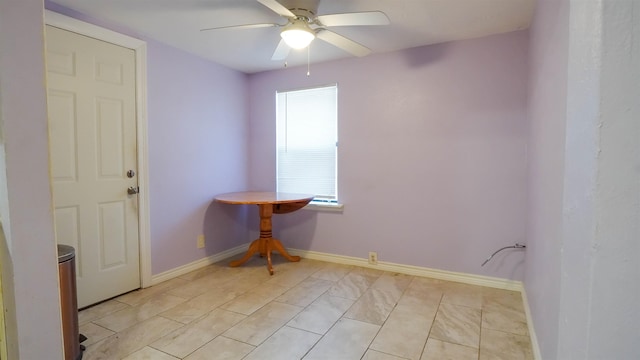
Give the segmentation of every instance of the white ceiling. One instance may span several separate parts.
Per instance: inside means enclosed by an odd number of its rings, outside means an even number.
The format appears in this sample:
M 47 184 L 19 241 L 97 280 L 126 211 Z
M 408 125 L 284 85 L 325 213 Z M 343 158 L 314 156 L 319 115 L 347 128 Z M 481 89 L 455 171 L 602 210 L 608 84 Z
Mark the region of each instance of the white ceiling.
M 128 28 L 140 34 L 245 73 L 251 73 L 284 67 L 284 61 L 272 61 L 271 56 L 280 39 L 279 28 L 265 28 L 200 32 L 202 28 L 258 23 L 286 23 L 286 20 L 255 0 L 53 0 L 58 4 L 89 16 Z M 530 25 L 535 0 L 320 0 L 318 15 L 337 13 L 380 10 L 387 14 L 392 24 L 385 26 L 359 26 L 331 28 L 331 30 L 368 47 L 375 53 L 387 52 L 449 41 L 473 38 L 524 29 Z M 312 43 L 310 50 L 311 63 L 344 58 L 352 55 L 321 41 L 317 40 Z M 307 64 L 307 50 L 292 51 L 287 59 L 288 66 Z

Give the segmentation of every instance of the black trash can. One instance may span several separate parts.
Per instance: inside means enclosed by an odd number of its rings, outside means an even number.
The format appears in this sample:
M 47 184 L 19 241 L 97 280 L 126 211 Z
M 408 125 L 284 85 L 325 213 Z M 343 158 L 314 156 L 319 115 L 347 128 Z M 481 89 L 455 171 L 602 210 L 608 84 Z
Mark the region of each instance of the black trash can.
M 57 245 L 59 274 L 61 311 L 63 338 L 63 343 L 65 355 L 64 360 L 77 360 L 82 359 L 83 354 L 80 343 L 80 339 L 78 319 L 77 293 L 76 284 L 75 259 L 75 251 L 73 247 L 66 245 Z

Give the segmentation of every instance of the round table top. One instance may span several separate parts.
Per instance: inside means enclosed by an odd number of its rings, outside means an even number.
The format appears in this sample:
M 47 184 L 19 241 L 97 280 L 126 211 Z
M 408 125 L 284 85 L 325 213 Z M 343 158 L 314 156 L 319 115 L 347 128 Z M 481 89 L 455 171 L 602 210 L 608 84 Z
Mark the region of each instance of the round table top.
M 267 192 L 248 191 L 244 192 L 238 192 L 222 194 L 215 196 L 215 200 L 222 203 L 233 204 L 280 204 L 305 201 L 310 202 L 314 197 L 314 195 L 306 194 L 287 193 L 277 192 Z

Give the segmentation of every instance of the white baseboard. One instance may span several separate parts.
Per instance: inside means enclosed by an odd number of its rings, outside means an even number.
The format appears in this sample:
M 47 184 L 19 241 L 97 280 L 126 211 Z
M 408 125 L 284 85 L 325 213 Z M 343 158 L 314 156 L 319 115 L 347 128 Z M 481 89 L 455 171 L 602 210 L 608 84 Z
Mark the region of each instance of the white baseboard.
M 433 269 L 422 267 L 379 261 L 377 265 L 368 264 L 368 259 L 303 250 L 293 249 L 287 249 L 291 254 L 300 256 L 304 258 L 349 265 L 353 265 L 363 267 L 417 276 L 429 277 L 431 278 L 468 284 L 517 291 L 523 290 L 522 282 L 518 281 L 492 277 Z
M 288 249 L 289 254 L 300 256 L 304 258 L 341 264 L 357 266 L 411 275 L 420 276 L 443 280 L 508 290 L 517 291 L 521 293 L 527 321 L 534 357 L 537 360 L 541 359 L 540 351 L 535 332 L 526 293 L 522 282 L 513 280 L 462 273 L 387 262 L 379 262 L 375 265 L 369 264 L 367 259 L 298 249 Z M 151 285 L 155 285 L 228 258 L 247 251 L 249 243 L 241 245 L 179 267 L 152 276 Z
M 540 349 L 535 331 L 528 300 L 524 286 L 520 290 L 522 297 L 523 304 L 525 311 L 528 328 L 533 354 L 535 360 L 542 360 Z
M 160 283 L 174 278 L 188 273 L 201 268 L 226 259 L 233 256 L 247 251 L 249 245 L 248 243 L 224 251 L 202 259 L 181 266 L 152 276 L 150 286 L 156 285 Z
M 351 265 L 411 275 L 428 277 L 436 279 L 489 287 L 523 292 L 523 287 L 522 282 L 513 280 L 462 273 L 394 263 L 380 261 L 375 265 L 369 264 L 367 259 L 305 250 L 293 249 L 287 249 L 291 255 L 296 255 L 310 259 L 342 264 Z M 155 285 L 209 265 L 226 259 L 230 257 L 247 251 L 249 243 L 247 243 L 210 256 L 152 276 L 151 285 Z
M 463 273 L 440 270 L 422 267 L 392 263 L 384 262 L 380 262 L 376 265 L 369 264 L 367 259 L 304 250 L 292 249 L 288 249 L 289 253 L 305 258 L 348 265 L 358 266 L 410 275 L 426 277 L 494 288 L 516 291 L 521 293 L 523 304 L 525 311 L 534 358 L 536 360 L 542 360 L 541 355 L 525 290 L 522 282 L 499 278 Z

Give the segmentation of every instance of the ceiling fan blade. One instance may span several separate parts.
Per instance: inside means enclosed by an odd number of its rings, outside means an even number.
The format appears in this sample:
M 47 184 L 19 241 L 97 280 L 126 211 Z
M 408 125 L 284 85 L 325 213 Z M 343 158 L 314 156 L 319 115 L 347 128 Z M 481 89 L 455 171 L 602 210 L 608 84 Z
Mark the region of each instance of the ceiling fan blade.
M 386 25 L 391 24 L 386 14 L 380 11 L 369 11 L 371 12 L 366 12 L 344 13 L 323 15 L 317 16 L 317 20 L 323 25 L 328 27 L 337 26 L 349 26 L 372 25 Z
M 282 26 L 282 25 L 275 23 L 261 23 L 259 24 L 250 24 L 236 25 L 217 27 L 201 29 L 200 31 L 220 30 L 223 29 L 250 29 L 259 28 L 274 27 L 278 27 Z
M 317 30 L 316 36 L 320 39 L 339 48 L 348 52 L 355 56 L 359 56 L 360 57 L 368 55 L 371 51 L 370 49 L 358 43 L 343 36 L 328 30 L 324 29 Z
M 288 9 L 277 1 L 275 0 L 257 0 L 258 2 L 267 7 L 273 11 L 281 16 L 288 18 L 294 18 L 297 16 Z
M 290 51 L 290 47 L 283 41 L 285 40 L 281 40 L 278 45 L 272 56 L 271 60 L 275 61 L 282 60 L 286 59 Z

